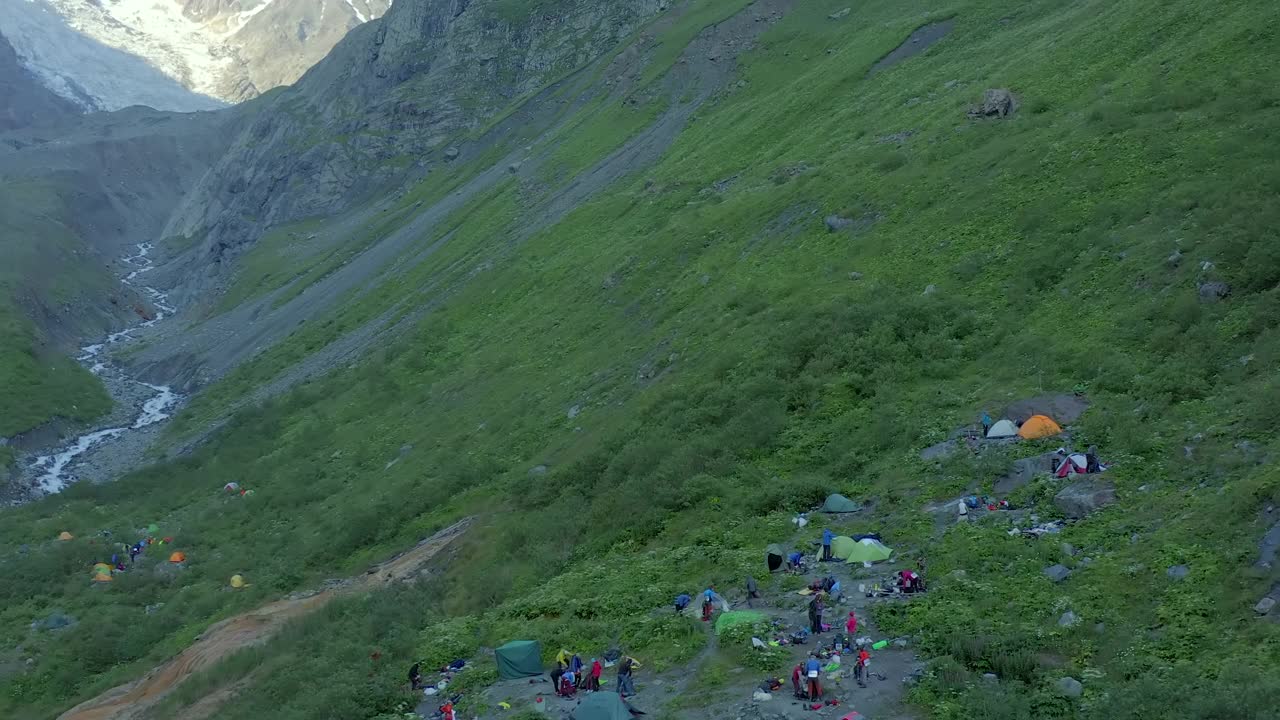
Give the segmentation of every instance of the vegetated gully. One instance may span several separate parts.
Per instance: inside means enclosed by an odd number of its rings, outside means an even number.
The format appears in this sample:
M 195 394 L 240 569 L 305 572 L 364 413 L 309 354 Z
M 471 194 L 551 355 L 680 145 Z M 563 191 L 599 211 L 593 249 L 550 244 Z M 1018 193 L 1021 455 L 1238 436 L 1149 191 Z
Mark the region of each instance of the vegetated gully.
M 168 294 L 140 283 L 138 278 L 155 268 L 154 262 L 150 254 L 155 246 L 145 242 L 136 244 L 136 253 L 120 260 L 130 270 L 122 279 L 123 283 L 134 287 L 147 296 L 155 308 L 154 316 L 108 336 L 103 342 L 83 347 L 77 359 L 95 375 L 121 383 L 135 383 L 155 392 L 142 402 L 132 424 L 96 429 L 80 436 L 53 454 L 36 457 L 30 468 L 32 474 L 38 473 L 34 483 L 37 490 L 47 494 L 58 493 L 77 478 L 73 473 L 77 459 L 92 448 L 102 449 L 113 440 L 127 433 L 145 428 L 168 419 L 173 409 L 183 398 L 166 386 L 152 384 L 128 377 L 127 372 L 101 354 L 106 348 L 135 340 L 133 333 L 142 328 L 152 327 L 176 312 L 168 302 Z M 121 397 L 112 397 L 119 403 Z

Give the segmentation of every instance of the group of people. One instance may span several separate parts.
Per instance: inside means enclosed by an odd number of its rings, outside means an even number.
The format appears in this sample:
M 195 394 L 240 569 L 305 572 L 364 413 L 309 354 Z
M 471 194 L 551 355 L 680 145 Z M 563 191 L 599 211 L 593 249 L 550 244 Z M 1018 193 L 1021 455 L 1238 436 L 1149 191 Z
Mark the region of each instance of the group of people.
M 124 559 L 120 553 L 113 553 L 109 563 L 113 572 L 118 573 L 126 572 L 129 566 L 136 564 L 137 558 L 145 552 L 147 548 L 153 545 L 162 545 L 173 542 L 173 537 L 167 537 L 158 540 L 150 535 L 131 545 L 120 544 L 116 546 L 128 555 L 129 565 L 125 564 Z
M 562 649 L 557 655 L 551 677 L 556 694 L 561 697 L 572 698 L 580 691 L 587 692 L 596 692 L 600 690 L 604 664 L 597 658 L 592 658 L 589 668 L 583 662 L 579 655 Z M 621 655 L 617 661 L 617 692 L 624 697 L 635 696 L 634 674 L 641 666 L 638 660 L 628 655 Z
M 808 658 L 795 666 L 792 672 L 793 695 L 798 699 L 805 699 L 811 701 L 819 701 L 823 699 L 823 691 L 821 681 L 823 666 L 817 652 L 811 652 Z M 854 659 L 854 676 L 859 687 L 866 687 L 867 674 L 871 656 L 868 650 L 864 647 L 857 649 Z
M 725 609 L 729 608 L 727 602 L 711 586 L 701 593 L 701 620 L 707 623 L 711 620 L 716 604 L 720 603 Z M 692 597 L 686 593 L 682 593 L 674 598 L 674 609 L 677 614 L 684 613 L 692 602 Z M 753 578 L 748 578 L 748 600 L 759 597 L 758 589 Z

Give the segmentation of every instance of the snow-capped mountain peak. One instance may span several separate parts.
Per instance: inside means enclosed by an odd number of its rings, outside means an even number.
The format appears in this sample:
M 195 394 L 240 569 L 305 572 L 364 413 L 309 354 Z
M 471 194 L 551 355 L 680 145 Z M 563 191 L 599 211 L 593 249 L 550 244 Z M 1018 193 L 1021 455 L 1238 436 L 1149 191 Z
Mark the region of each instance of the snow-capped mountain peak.
M 7 36 L 24 65 L 54 91 L 90 110 L 111 110 L 136 104 L 171 110 L 199 110 L 245 100 L 278 85 L 292 83 L 355 26 L 384 14 L 391 0 L 5 0 L 0 6 L 0 32 Z

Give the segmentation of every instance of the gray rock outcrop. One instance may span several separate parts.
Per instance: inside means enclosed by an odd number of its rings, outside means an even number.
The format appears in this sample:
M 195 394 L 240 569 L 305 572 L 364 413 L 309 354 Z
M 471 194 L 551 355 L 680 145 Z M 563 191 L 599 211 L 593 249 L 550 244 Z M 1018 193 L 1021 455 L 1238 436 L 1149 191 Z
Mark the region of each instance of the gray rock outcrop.
M 1115 486 L 1108 481 L 1089 479 L 1075 482 L 1059 491 L 1055 496 L 1053 501 L 1054 505 L 1070 518 L 1079 519 L 1116 502 Z

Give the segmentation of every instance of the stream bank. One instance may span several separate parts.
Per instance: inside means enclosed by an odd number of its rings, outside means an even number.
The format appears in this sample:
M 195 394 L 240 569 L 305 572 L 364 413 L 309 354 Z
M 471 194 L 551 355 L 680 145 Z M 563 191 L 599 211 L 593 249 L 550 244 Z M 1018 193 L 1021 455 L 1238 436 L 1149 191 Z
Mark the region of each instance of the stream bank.
M 113 408 L 109 414 L 77 436 L 60 444 L 48 454 L 28 454 L 19 457 L 16 481 L 4 489 L 0 502 L 15 505 L 60 492 L 76 481 L 106 482 L 115 478 L 140 464 L 164 422 L 168 420 L 185 399 L 167 386 L 149 383 L 132 376 L 127 369 L 113 359 L 113 354 L 139 339 L 140 334 L 173 316 L 176 310 L 169 302 L 167 293 L 143 284 L 140 278 L 155 268 L 152 243 L 138 243 L 134 253 L 121 259 L 124 270 L 121 282 L 133 288 L 150 302 L 154 310 L 152 314 L 96 343 L 84 346 L 76 360 L 101 379 L 113 401 Z

